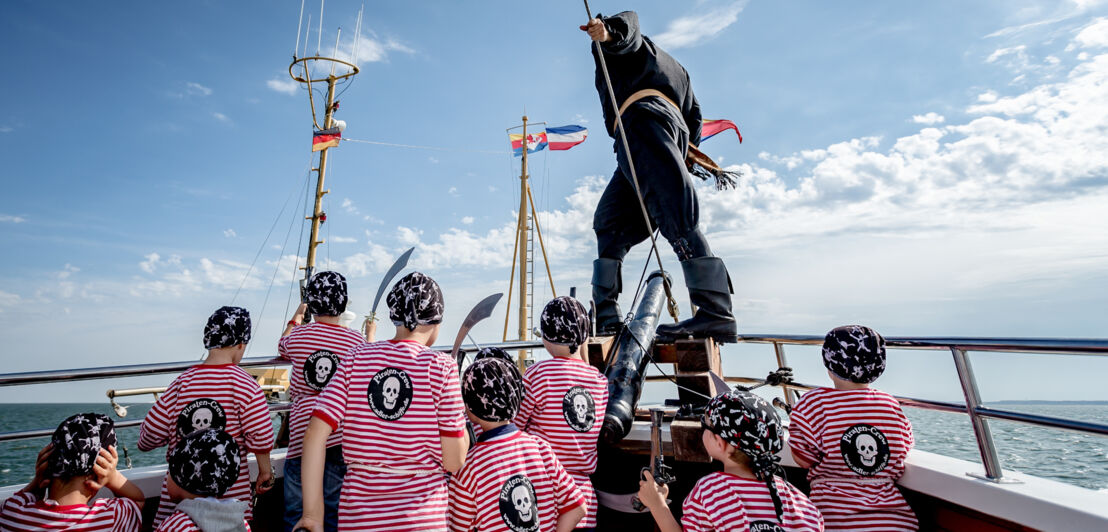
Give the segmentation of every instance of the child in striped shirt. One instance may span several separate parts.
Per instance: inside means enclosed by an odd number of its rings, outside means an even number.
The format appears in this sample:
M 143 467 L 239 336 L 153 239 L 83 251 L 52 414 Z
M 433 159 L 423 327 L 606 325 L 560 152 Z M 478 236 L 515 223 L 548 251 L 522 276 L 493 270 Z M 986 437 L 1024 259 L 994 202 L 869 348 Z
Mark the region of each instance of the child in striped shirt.
M 341 274 L 331 271 L 323 271 L 312 276 L 305 288 L 306 303 L 300 305 L 278 343 L 278 356 L 292 362 L 292 372 L 289 392 L 293 403 L 289 418 L 289 442 L 284 468 L 284 494 L 286 531 L 290 531 L 302 515 L 301 469 L 301 453 L 304 434 L 315 407 L 318 396 L 334 376 L 352 348 L 366 342 L 360 333 L 339 325 L 339 317 L 346 309 L 348 299 L 347 282 Z M 332 531 L 337 530 L 339 497 L 346 468 L 342 454 L 342 427 L 331 433 L 326 443 L 327 448 L 324 470 L 325 530 Z M 314 317 L 313 323 L 303 324 L 305 311 L 310 311 Z M 369 322 L 371 341 L 375 324 Z
M 342 486 L 338 515 L 338 530 L 386 531 L 441 530 L 447 529 L 448 483 L 446 472 L 457 472 L 464 462 L 468 443 L 457 365 L 449 355 L 429 349 L 438 337 L 443 315 L 443 298 L 437 282 L 417 271 L 399 280 L 387 296 L 391 319 L 396 326 L 395 338 L 356 346 L 319 397 L 305 434 L 302 458 L 303 515 L 296 527 L 316 532 L 323 531 L 323 477 L 325 448 L 329 434 L 343 424 L 342 450 L 347 469 Z
M 497 357 L 486 357 L 477 360 L 467 369 L 462 379 L 462 392 L 469 420 L 483 429 L 477 442 L 468 452 L 464 466 L 451 480 L 451 495 L 449 515 L 450 530 L 454 532 L 468 532 L 475 529 L 484 532 L 549 531 L 568 532 L 585 516 L 584 499 L 574 480 L 566 472 L 547 443 L 518 429 L 510 420 L 518 411 L 523 394 L 522 378 L 515 365 Z
M 649 471 L 640 483 L 639 499 L 650 511 L 662 532 L 755 531 L 823 531 L 823 520 L 820 513 L 804 494 L 776 474 L 780 470 L 778 454 L 784 447 L 782 426 L 775 410 L 762 398 L 744 390 L 735 390 L 718 395 L 709 402 L 702 417 L 704 447 L 710 456 L 723 463 L 723 471 L 710 474 L 700 479 L 683 502 L 681 525 L 676 522 L 666 502 L 668 487 L 656 485 Z
M 147 413 L 140 428 L 138 448 L 146 452 L 165 445 L 167 462 L 179 439 L 195 431 L 210 428 L 223 430 L 236 439 L 240 453 L 239 476 L 223 497 L 251 502 L 251 488 L 247 457 L 248 452 L 254 453 L 258 464 L 257 493 L 262 494 L 272 486 L 273 476 L 269 455 L 274 443 L 273 426 L 263 392 L 255 379 L 236 365 L 242 358 L 251 335 L 250 316 L 244 308 L 224 306 L 218 309 L 208 319 L 204 332 L 204 344 L 209 353 L 204 362 L 185 371 L 172 382 Z M 168 495 L 168 474 L 163 481 L 157 516 L 154 521 L 155 528 L 173 513 L 175 506 Z M 248 506 L 247 519 L 253 516 Z
M 882 374 L 886 365 L 885 340 L 869 327 L 852 325 L 835 328 L 826 335 L 822 350 L 823 360 L 835 388 L 820 388 L 807 392 L 792 409 L 789 444 L 794 458 L 799 465 L 809 469 L 808 477 L 811 483 L 811 499 L 823 513 L 828 530 L 912 531 L 919 529 L 915 514 L 895 485 L 904 471 L 906 457 L 913 444 L 912 429 L 897 400 L 890 394 L 871 388 L 870 384 Z
M 77 529 L 88 531 L 137 532 L 141 524 L 141 509 L 145 500 L 142 491 L 116 469 L 118 458 L 115 448 L 116 438 L 113 421 L 100 413 L 76 414 L 63 421 L 52 435 L 51 442 L 38 454 L 34 478 L 27 486 L 5 501 L 0 509 L 0 530 L 21 532 Z M 93 499 L 102 486 L 107 488 L 117 497 Z
M 171 500 L 177 503 L 175 511 L 157 527 L 157 532 L 214 532 L 251 531 L 245 517 L 247 503 L 236 499 L 220 499 L 238 478 L 241 458 L 238 445 L 232 436 L 216 428 L 192 432 L 178 442 L 168 461 L 168 490 Z
M 541 315 L 541 329 L 544 346 L 553 358 L 541 361 L 528 368 L 524 376 L 525 393 L 519 413 L 513 421 L 517 427 L 546 441 L 554 451 L 559 460 L 580 488 L 586 500 L 587 514 L 578 526 L 582 528 L 596 527 L 597 500 L 589 477 L 597 468 L 597 443 L 608 400 L 607 380 L 601 373 L 585 361 L 583 345 L 588 339 L 590 324 L 587 313 L 581 303 L 570 297 L 562 296 L 554 299 L 545 306 Z

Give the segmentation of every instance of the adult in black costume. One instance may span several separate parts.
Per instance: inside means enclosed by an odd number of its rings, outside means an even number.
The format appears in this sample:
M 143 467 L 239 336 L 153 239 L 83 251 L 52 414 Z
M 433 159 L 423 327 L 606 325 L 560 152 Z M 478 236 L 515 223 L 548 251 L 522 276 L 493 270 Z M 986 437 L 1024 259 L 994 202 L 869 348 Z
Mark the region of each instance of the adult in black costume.
M 712 255 L 708 242 L 698 226 L 698 198 L 684 161 L 689 143 L 700 144 L 701 112 L 686 71 L 679 63 L 640 32 L 637 13 L 628 11 L 610 17 L 596 18 L 581 28 L 602 48 L 615 95 L 621 106 L 640 90 L 655 89 L 666 97 L 648 96 L 636 99 L 621 115 L 643 200 L 652 223 L 670 244 L 680 260 L 691 301 L 698 309 L 693 317 L 676 324 L 659 325 L 658 338 L 665 341 L 691 336 L 700 338 L 711 337 L 724 342 L 736 342 L 736 326 L 731 307 L 731 283 L 723 260 Z M 631 247 L 650 237 L 638 203 L 626 154 L 615 127 L 617 109 L 613 109 L 595 45 L 592 52 L 596 63 L 596 83 L 609 133 L 614 137 L 618 165 L 597 206 L 593 225 L 597 238 L 599 258 L 594 263 L 592 285 L 599 335 L 613 334 L 619 331 L 622 315 L 616 300 L 621 290 L 621 263 Z

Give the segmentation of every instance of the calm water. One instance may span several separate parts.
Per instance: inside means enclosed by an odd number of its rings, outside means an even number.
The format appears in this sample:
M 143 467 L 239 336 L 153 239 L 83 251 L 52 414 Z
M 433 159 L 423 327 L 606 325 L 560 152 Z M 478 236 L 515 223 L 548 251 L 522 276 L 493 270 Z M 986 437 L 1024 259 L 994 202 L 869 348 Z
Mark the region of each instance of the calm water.
M 1001 421 L 990 421 L 991 426 L 1004 468 L 1100 490 L 1108 490 L 1108 438 L 1063 431 L 1058 431 Z M 975 462 L 980 460 L 970 424 L 965 416 L 941 412 L 906 409 L 914 428 L 918 448 Z M 67 416 L 79 412 L 100 412 L 117 420 L 108 404 L 0 404 L 0 432 L 54 427 Z M 23 484 L 32 477 L 35 456 L 49 438 L 0 443 L 0 486 Z M 1108 405 L 1004 404 L 1003 408 L 1045 415 L 1097 422 L 1108 420 Z M 148 453 L 137 451 L 138 427 L 119 429 L 118 436 L 135 467 L 164 463 L 165 448 L 160 448 Z M 149 408 L 149 404 L 128 405 L 128 419 L 140 419 Z M 124 461 L 121 447 L 121 468 Z

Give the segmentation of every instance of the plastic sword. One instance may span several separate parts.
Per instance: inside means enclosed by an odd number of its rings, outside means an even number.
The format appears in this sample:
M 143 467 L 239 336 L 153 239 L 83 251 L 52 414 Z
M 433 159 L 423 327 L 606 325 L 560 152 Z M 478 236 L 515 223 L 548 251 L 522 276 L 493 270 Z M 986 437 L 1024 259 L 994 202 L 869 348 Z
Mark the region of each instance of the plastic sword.
M 476 304 L 465 318 L 459 330 L 452 348 L 451 355 L 456 361 L 460 370 L 465 355 L 459 353 L 462 342 L 474 325 L 483 320 L 491 316 L 496 305 L 503 295 L 502 293 L 495 293 L 485 298 Z
M 367 322 L 377 320 L 376 313 L 376 309 L 386 289 L 392 280 L 399 272 L 405 268 L 411 255 L 414 251 L 414 246 L 403 253 L 393 264 L 386 273 L 380 285 L 373 302 L 370 313 L 366 319 Z

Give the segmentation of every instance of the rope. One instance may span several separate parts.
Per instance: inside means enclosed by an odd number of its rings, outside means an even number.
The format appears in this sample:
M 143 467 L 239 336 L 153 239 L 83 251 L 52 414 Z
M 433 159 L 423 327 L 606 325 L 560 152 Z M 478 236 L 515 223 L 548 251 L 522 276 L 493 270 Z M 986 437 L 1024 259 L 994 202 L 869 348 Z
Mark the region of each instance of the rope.
M 608 93 L 615 116 L 616 124 L 631 174 L 631 179 L 646 226 L 651 236 L 651 251 L 655 257 L 660 271 L 665 274 L 664 269 L 657 246 L 657 242 L 647 209 L 643 199 L 625 130 L 621 116 L 618 112 L 620 106 L 615 96 L 601 45 L 598 41 L 593 41 L 605 81 Z M 679 321 L 677 304 L 673 296 L 668 276 L 663 276 L 663 285 L 667 301 L 667 308 L 675 323 Z M 589 22 L 593 19 L 589 6 L 588 0 L 584 0 Z
M 343 137 L 342 141 L 394 147 L 452 152 L 476 153 L 493 154 L 500 155 L 506 153 L 501 150 L 483 150 L 459 148 L 449 148 L 420 145 L 414 145 L 373 141 L 347 138 Z

